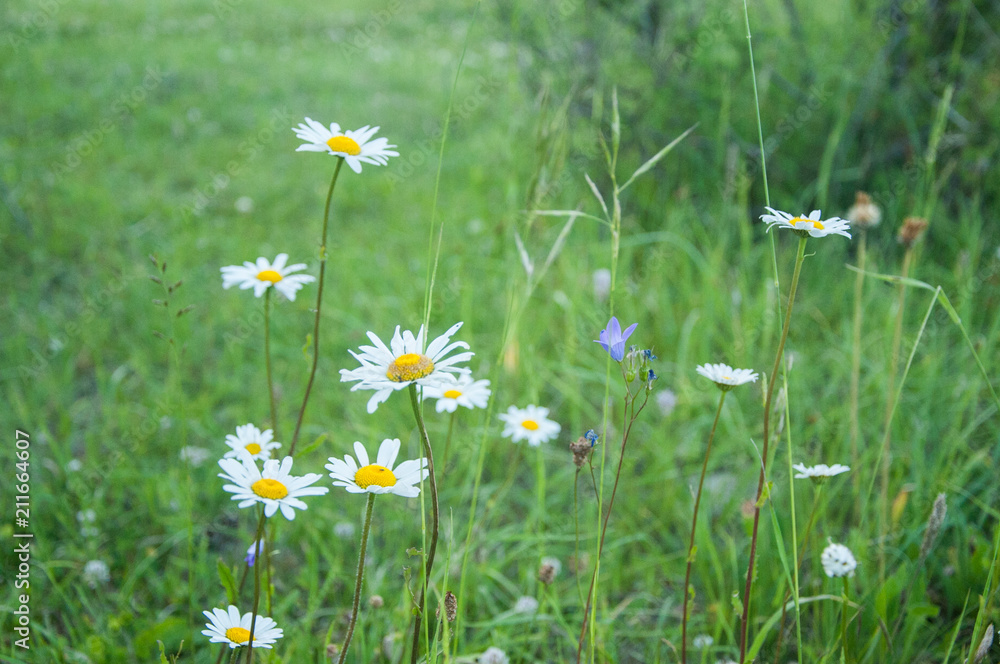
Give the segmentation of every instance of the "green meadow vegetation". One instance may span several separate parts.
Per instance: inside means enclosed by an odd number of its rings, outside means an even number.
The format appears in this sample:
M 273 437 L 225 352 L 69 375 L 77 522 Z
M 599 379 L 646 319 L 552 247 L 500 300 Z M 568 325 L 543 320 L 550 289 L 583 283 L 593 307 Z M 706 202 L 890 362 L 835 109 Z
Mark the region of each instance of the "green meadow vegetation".
M 15 663 L 217 662 L 245 654 L 203 637 L 206 609 L 253 606 L 255 572 L 261 572 L 260 612 L 284 630 L 272 649 L 253 648 L 256 663 L 409 662 L 415 611 L 422 615 L 419 661 L 492 664 L 530 662 L 668 663 L 789 662 L 927 663 L 998 662 L 992 627 L 1000 617 L 1000 373 L 1000 176 L 1000 4 L 983 0 L 775 0 L 683 2 L 624 0 L 344 2 L 9 0 L 0 7 L 0 207 L 2 407 L 0 661 Z M 407 389 L 367 413 L 370 392 L 340 380 L 370 330 L 387 343 L 397 325 L 415 332 L 426 318 L 432 340 L 460 320 L 473 377 L 492 381 L 489 407 L 440 414 L 427 399 L 422 414 L 434 455 L 441 524 L 425 607 L 418 600 L 433 516 L 427 480 L 418 498 L 379 496 L 371 519 L 358 617 L 347 657 L 339 657 L 351 619 L 366 497 L 333 486 L 324 464 L 362 442 L 372 456 L 382 439 L 401 439 L 400 460 L 425 456 Z M 306 497 L 294 520 L 267 519 L 268 560 L 246 567 L 259 511 L 237 507 L 218 476 L 227 436 L 246 423 L 274 429 L 287 454 L 314 359 L 318 369 L 295 452 L 293 474 L 319 473 L 329 494 Z M 313 354 L 317 283 L 307 283 L 293 301 L 222 286 L 219 268 L 284 253 L 318 277 L 324 204 L 339 157 L 301 151 L 292 129 L 307 117 L 349 128 L 376 125 L 400 155 L 340 173 L 330 206 L 319 356 Z M 847 218 L 858 191 L 867 191 L 882 216 L 879 225 L 800 242 L 795 232 L 759 222 L 766 208 Z M 595 341 L 612 315 L 636 328 L 627 342 L 652 351 L 656 381 L 631 383 L 639 415 L 624 422 L 622 370 Z M 537 447 L 505 437 L 498 414 L 530 404 L 546 407 L 561 433 Z M 708 362 L 753 369 L 760 378 L 724 394 L 694 369 Z M 847 545 L 858 563 L 852 577 L 830 578 L 820 557 L 830 543 Z M 851 470 L 821 483 L 793 478 L 796 464 L 847 464 Z M 592 428 L 600 439 L 580 469 L 569 446 Z M 19 586 L 17 546 L 30 531 L 30 587 Z M 712 439 L 691 556 L 691 517 L 710 434 Z M 787 337 L 782 334 L 798 248 L 802 261 Z M 30 524 L 18 525 L 14 509 L 29 482 Z M 899 242 L 905 219 L 928 222 L 920 238 Z M 757 550 L 748 613 L 744 611 L 752 539 Z M 265 319 L 273 374 L 274 423 L 265 355 Z M 446 592 L 458 597 L 454 621 L 444 621 Z

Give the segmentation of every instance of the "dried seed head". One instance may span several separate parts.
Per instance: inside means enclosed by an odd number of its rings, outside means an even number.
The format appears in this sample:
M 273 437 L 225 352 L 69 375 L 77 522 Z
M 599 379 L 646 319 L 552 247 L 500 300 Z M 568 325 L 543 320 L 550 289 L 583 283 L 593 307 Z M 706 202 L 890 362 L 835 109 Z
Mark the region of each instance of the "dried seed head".
M 339 646 L 335 644 L 331 643 L 326 645 L 326 657 L 332 661 L 336 660 L 339 654 Z
M 928 226 L 928 220 L 918 217 L 907 217 L 904 222 L 898 233 L 897 240 L 908 249 L 921 239 L 925 232 Z
M 990 624 L 987 628 L 981 641 L 973 657 L 973 663 L 978 664 L 984 660 L 993 643 L 994 637 L 994 625 Z
M 457 598 L 453 592 L 447 591 L 445 594 L 443 602 L 445 610 L 445 617 L 448 622 L 454 622 L 457 616 Z M 437 617 L 440 617 L 440 606 L 436 613 Z
M 875 226 L 881 221 L 881 211 L 877 204 L 872 202 L 871 197 L 866 192 L 857 191 L 854 205 L 848 211 L 847 216 L 853 225 L 861 229 L 867 229 Z
M 946 493 L 940 493 L 935 500 L 932 509 L 931 514 L 928 520 L 927 527 L 920 549 L 919 560 L 923 561 L 927 557 L 939 534 L 947 513 L 946 500 Z
M 544 563 L 539 567 L 538 578 L 539 580 L 546 585 L 550 585 L 554 581 L 556 574 L 556 569 L 552 564 Z
M 372 595 L 368 601 L 369 606 L 373 609 L 381 609 L 384 605 L 384 599 L 379 595 Z
M 596 442 L 596 435 L 592 441 L 586 436 L 582 436 L 576 441 L 569 444 L 569 448 L 573 455 L 573 462 L 578 469 L 582 467 L 586 462 Z

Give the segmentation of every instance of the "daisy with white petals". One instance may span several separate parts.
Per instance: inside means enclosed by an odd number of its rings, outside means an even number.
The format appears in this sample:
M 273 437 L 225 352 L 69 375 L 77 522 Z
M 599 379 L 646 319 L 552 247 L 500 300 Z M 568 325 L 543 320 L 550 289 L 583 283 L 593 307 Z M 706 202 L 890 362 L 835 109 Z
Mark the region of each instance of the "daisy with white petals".
M 252 622 L 254 627 L 253 640 L 254 648 L 271 648 L 274 643 L 283 636 L 283 630 L 277 627 L 275 621 L 269 617 L 258 615 L 254 623 L 251 611 L 241 615 L 236 606 L 230 605 L 227 611 L 216 607 L 212 612 L 202 611 L 210 621 L 201 633 L 209 637 L 211 643 L 226 643 L 232 649 L 248 645 L 250 638 L 250 630 Z
M 304 142 L 295 151 L 324 152 L 344 159 L 349 167 L 356 173 L 361 173 L 361 162 L 376 165 L 386 165 L 389 157 L 399 156 L 397 151 L 389 149 L 397 146 L 389 144 L 387 139 L 383 137 L 371 140 L 379 130 L 378 126 L 372 127 L 367 125 L 357 130 L 341 130 L 338 123 L 331 123 L 329 128 L 307 116 L 304 123 L 293 129 L 297 137 Z
M 514 443 L 527 439 L 528 444 L 535 447 L 554 438 L 559 434 L 561 427 L 558 423 L 548 419 L 549 409 L 529 404 L 525 409 L 520 409 L 514 406 L 509 407 L 507 412 L 498 416 L 505 424 L 502 436 L 511 438 Z
M 437 399 L 436 411 L 454 413 L 459 406 L 471 409 L 486 407 L 491 393 L 489 380 L 474 380 L 471 375 L 460 375 L 456 377 L 449 377 L 451 380 L 440 385 L 428 387 L 423 390 L 423 399 Z
M 263 469 L 259 470 L 249 452 L 245 449 L 238 451 L 238 459 L 221 459 L 218 464 L 225 472 L 217 475 L 232 483 L 223 486 L 224 490 L 234 494 L 232 499 L 241 501 L 238 506 L 242 508 L 250 507 L 256 503 L 263 503 L 265 517 L 272 517 L 279 508 L 287 520 L 295 520 L 295 509 L 305 510 L 308 506 L 299 498 L 314 495 L 324 495 L 330 490 L 326 487 L 310 487 L 322 476 L 313 472 L 300 477 L 291 476 L 290 472 L 293 462 L 292 457 L 286 456 L 280 461 L 273 459 L 265 461 Z
M 405 497 L 416 497 L 420 490 L 419 483 L 427 477 L 427 459 L 407 460 L 394 467 L 400 448 L 400 439 L 384 439 L 380 446 L 375 463 L 371 463 L 366 448 L 359 442 L 354 442 L 355 458 L 346 454 L 343 460 L 331 456 L 325 467 L 330 473 L 334 486 L 345 488 L 349 493 L 362 493 L 379 494 L 390 493 Z
M 844 545 L 831 542 L 823 551 L 821 557 L 821 562 L 825 573 L 830 577 L 853 577 L 858 564 L 850 549 Z
M 808 467 L 801 463 L 793 465 L 793 469 L 798 471 L 794 478 L 799 479 L 806 478 L 819 481 L 850 471 L 848 466 L 840 464 L 834 464 L 832 467 L 825 464 L 819 464 Z
M 716 364 L 706 364 L 698 366 L 696 370 L 698 374 L 711 380 L 721 389 L 725 391 L 731 390 L 735 387 L 751 382 L 756 382 L 758 374 L 750 369 L 735 369 L 726 364 L 718 363 Z
M 458 322 L 424 348 L 424 329 L 422 325 L 416 337 L 410 330 L 401 331 L 398 325 L 388 347 L 371 330 L 366 334 L 375 346 L 359 346 L 360 353 L 349 350 L 352 356 L 362 364 L 358 369 L 340 369 L 341 382 L 358 381 L 350 390 L 375 390 L 367 405 L 367 412 L 374 413 L 380 404 L 386 401 L 392 392 L 403 389 L 414 383 L 425 388 L 431 388 L 449 385 L 450 374 L 470 374 L 470 369 L 454 365 L 470 359 L 475 353 L 463 352 L 448 356 L 453 350 L 470 348 L 467 343 L 458 341 L 449 343 L 452 335 L 463 325 Z
M 292 273 L 304 270 L 307 266 L 303 263 L 286 266 L 288 255 L 284 253 L 277 255 L 273 263 L 260 256 L 255 263 L 247 261 L 241 266 L 235 265 L 220 268 L 225 289 L 238 285 L 241 290 L 254 289 L 255 296 L 260 298 L 271 286 L 291 301 L 295 300 L 296 292 L 306 284 L 315 281 L 314 276 Z
M 229 433 L 226 437 L 226 443 L 230 446 L 231 450 L 225 454 L 223 458 L 236 458 L 241 450 L 245 450 L 256 460 L 267 460 L 271 458 L 271 451 L 281 447 L 281 443 L 272 441 L 273 433 L 271 429 L 260 431 L 252 422 L 241 426 L 237 426 L 235 435 Z
M 848 230 L 850 226 L 850 221 L 837 217 L 821 220 L 821 210 L 814 210 L 807 216 L 794 216 L 782 211 L 768 207 L 766 208 L 771 214 L 762 215 L 760 219 L 768 225 L 768 231 L 775 226 L 792 230 L 801 235 L 807 235 L 811 237 L 818 238 L 833 234 L 837 234 L 848 238 L 852 238 Z

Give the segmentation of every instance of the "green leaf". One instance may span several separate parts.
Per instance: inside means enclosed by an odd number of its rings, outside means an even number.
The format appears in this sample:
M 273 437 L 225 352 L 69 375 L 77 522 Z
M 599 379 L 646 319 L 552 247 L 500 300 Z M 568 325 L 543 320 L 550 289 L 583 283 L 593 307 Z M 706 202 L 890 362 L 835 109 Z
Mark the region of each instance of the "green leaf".
M 229 604 L 236 604 L 237 596 L 237 589 L 235 579 L 232 570 L 224 562 L 220 556 L 217 562 L 217 568 L 221 584 L 226 592 Z
M 699 125 L 696 123 L 663 148 L 655 155 L 640 166 L 624 184 L 619 189 L 619 193 L 623 192 L 635 179 L 650 170 L 678 144 L 692 132 Z
M 773 485 L 773 481 L 768 481 L 763 485 L 761 494 L 755 506 L 760 509 L 770 497 L 771 489 Z
M 328 433 L 324 433 L 319 436 L 311 443 L 300 450 L 295 454 L 295 458 L 301 457 L 318 448 L 328 437 Z

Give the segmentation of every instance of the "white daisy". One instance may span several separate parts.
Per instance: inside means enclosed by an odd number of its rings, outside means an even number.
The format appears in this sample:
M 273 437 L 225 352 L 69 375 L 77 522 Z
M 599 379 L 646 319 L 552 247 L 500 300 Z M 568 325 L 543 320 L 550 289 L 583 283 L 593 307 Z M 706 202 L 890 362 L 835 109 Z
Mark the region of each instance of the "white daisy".
M 256 297 L 261 297 L 269 287 L 273 287 L 289 300 L 294 301 L 296 292 L 305 284 L 316 280 L 314 276 L 291 273 L 305 269 L 307 264 L 297 264 L 286 266 L 288 255 L 283 253 L 277 255 L 273 263 L 260 256 L 255 263 L 245 261 L 242 266 L 234 265 L 220 268 L 223 279 L 223 287 L 227 289 L 238 284 L 241 290 L 253 289 Z
M 424 348 L 424 329 L 422 325 L 416 337 L 408 329 L 401 333 L 398 325 L 388 347 L 371 331 L 366 333 L 375 346 L 360 346 L 360 355 L 349 349 L 350 354 L 362 364 L 354 370 L 340 369 L 341 382 L 359 381 L 350 391 L 363 389 L 376 391 L 367 404 L 368 413 L 374 413 L 380 403 L 385 402 L 393 391 L 404 389 L 413 382 L 425 388 L 447 384 L 448 374 L 470 374 L 470 369 L 454 365 L 469 360 L 475 353 L 464 352 L 448 357 L 449 353 L 458 348 L 469 349 L 468 343 L 462 342 L 449 343 L 451 336 L 463 325 L 458 322 Z
M 295 520 L 295 508 L 304 510 L 308 507 L 299 497 L 314 495 L 324 495 L 330 490 L 326 487 L 311 487 L 310 485 L 321 479 L 321 475 L 312 472 L 298 478 L 289 473 L 293 463 L 292 457 L 286 456 L 280 461 L 273 459 L 265 461 L 263 470 L 259 470 L 249 452 L 244 449 L 237 452 L 239 460 L 223 458 L 218 463 L 225 472 L 217 475 L 233 483 L 222 486 L 224 490 L 234 494 L 232 499 L 241 501 L 238 506 L 244 508 L 259 502 L 264 504 L 266 517 L 272 517 L 279 508 L 287 520 Z
M 692 643 L 695 648 L 700 649 L 705 649 L 711 646 L 715 642 L 712 636 L 706 634 L 702 634 L 694 637 Z
M 793 469 L 799 472 L 795 476 L 796 479 L 807 478 L 819 481 L 850 471 L 849 466 L 838 464 L 831 466 L 824 464 L 818 464 L 814 466 L 808 467 L 800 463 L 793 466 Z
M 551 440 L 557 436 L 561 429 L 559 424 L 547 418 L 550 409 L 529 404 L 525 409 L 520 409 L 514 406 L 509 407 L 507 412 L 498 416 L 505 424 L 502 437 L 512 437 L 512 442 L 517 442 L 526 439 L 529 445 L 537 447 L 542 443 Z
M 509 664 L 509 659 L 505 652 L 499 648 L 495 647 L 489 647 L 477 660 L 479 664 Z
M 342 487 L 351 493 L 393 494 L 405 497 L 416 497 L 420 490 L 418 484 L 428 475 L 426 458 L 405 461 L 394 467 L 400 448 L 400 439 L 385 439 L 380 445 L 375 464 L 371 463 L 365 447 L 359 442 L 354 442 L 354 448 L 357 459 L 347 454 L 343 460 L 331 457 L 325 467 L 329 470 L 334 486 Z
M 179 455 L 181 460 L 190 463 L 192 467 L 197 467 L 201 465 L 213 455 L 208 449 L 196 446 L 186 446 L 180 449 Z
M 437 398 L 436 411 L 454 413 L 459 406 L 471 409 L 486 407 L 491 393 L 489 380 L 474 380 L 471 375 L 461 375 L 454 377 L 448 375 L 449 381 L 437 386 L 431 386 L 423 389 L 423 399 Z
M 385 137 L 370 140 L 378 131 L 379 127 L 366 126 L 354 131 L 348 130 L 342 131 L 338 123 L 332 123 L 328 129 L 320 123 L 306 117 L 304 123 L 293 129 L 298 138 L 306 142 L 299 146 L 296 151 L 326 152 L 334 156 L 342 157 L 355 173 L 361 173 L 361 163 L 380 165 L 386 165 L 389 157 L 399 156 L 397 151 L 389 149 L 397 146 L 389 144 Z
M 856 568 L 858 564 L 851 551 L 844 545 L 831 542 L 825 549 L 821 556 L 821 562 L 825 572 L 830 577 L 842 577 L 846 576 L 853 577 Z
M 281 447 L 281 443 L 272 441 L 273 433 L 271 429 L 260 431 L 252 422 L 241 426 L 237 426 L 235 435 L 229 433 L 226 437 L 226 443 L 230 446 L 231 450 L 225 454 L 223 458 L 236 458 L 240 450 L 244 449 L 256 460 L 266 460 L 271 458 L 271 451 Z
M 837 217 L 821 220 L 821 210 L 814 210 L 807 216 L 798 216 L 794 217 L 788 213 L 767 207 L 771 214 L 762 215 L 761 220 L 768 224 L 768 231 L 775 226 L 791 229 L 801 234 L 807 234 L 812 237 L 819 238 L 834 234 L 838 234 L 848 238 L 852 238 L 847 230 L 850 226 L 850 221 Z
M 696 368 L 697 373 L 707 378 L 712 381 L 722 390 L 727 391 L 732 389 L 737 386 L 745 384 L 749 382 L 756 382 L 758 374 L 751 370 L 747 369 L 735 369 L 726 364 L 718 363 L 716 364 L 707 364 L 701 365 Z
M 538 600 L 530 596 L 520 596 L 517 600 L 512 610 L 516 613 L 525 614 L 532 614 L 538 611 L 539 605 Z
M 253 618 L 252 612 L 247 612 L 241 616 L 237 606 L 230 605 L 227 611 L 216 607 L 212 612 L 202 611 L 210 621 L 201 633 L 209 637 L 211 643 L 227 643 L 231 649 L 247 645 L 250 638 L 250 629 Z M 253 624 L 254 630 L 254 648 L 271 648 L 278 638 L 282 638 L 283 630 L 277 627 L 275 621 L 269 617 L 257 615 L 256 620 Z

